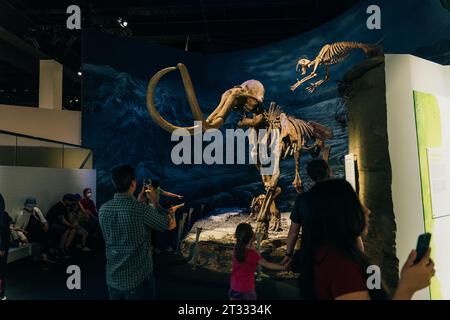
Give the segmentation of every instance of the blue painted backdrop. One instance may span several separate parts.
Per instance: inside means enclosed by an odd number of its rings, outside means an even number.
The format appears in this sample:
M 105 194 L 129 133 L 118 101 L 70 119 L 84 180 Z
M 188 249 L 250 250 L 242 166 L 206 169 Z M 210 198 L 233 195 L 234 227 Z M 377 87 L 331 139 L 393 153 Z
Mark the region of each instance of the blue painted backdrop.
M 249 79 L 259 79 L 266 87 L 266 102 L 275 101 L 288 113 L 302 119 L 317 121 L 333 129 L 335 138 L 328 142 L 332 147 L 331 162 L 335 175 L 343 176 L 343 160 L 348 148 L 346 127 L 337 121 L 345 112 L 345 107 L 337 93 L 337 83 L 345 72 L 364 58 L 362 54 L 356 51 L 344 62 L 331 68 L 331 80 L 311 95 L 300 88 L 291 94 L 289 87 L 296 81 L 295 66 L 299 56 L 306 55 L 313 60 L 324 44 L 345 40 L 374 43 L 383 38 L 382 45 L 386 53 L 411 53 L 444 64 L 450 63 L 450 11 L 445 10 L 438 0 L 419 0 L 397 1 L 363 1 L 340 17 L 317 29 L 290 39 L 260 48 L 223 54 L 203 55 L 93 32 L 85 32 L 83 36 L 83 145 L 94 150 L 95 167 L 98 173 L 97 197 L 100 204 L 110 198 L 113 192 L 109 174 L 112 167 L 125 162 L 136 167 L 139 179 L 146 177 L 159 177 L 165 189 L 185 195 L 190 205 L 205 203 L 211 207 L 230 206 L 248 206 L 251 197 L 263 191 L 259 176 L 254 166 L 248 165 L 233 166 L 225 165 L 172 165 L 170 157 L 171 145 L 170 136 L 153 123 L 147 111 L 145 99 L 148 80 L 158 70 L 182 62 L 189 68 L 202 110 L 208 114 L 218 103 L 221 95 L 224 91 Z M 192 120 L 178 73 L 172 73 L 161 81 L 156 92 L 156 101 L 162 115 L 171 122 L 182 125 L 190 125 Z M 288 209 L 295 196 L 295 192 L 291 186 L 294 171 L 293 160 L 289 159 L 282 164 L 282 175 L 280 183 L 285 190 L 279 201 L 281 209 Z M 382 30 L 373 31 L 366 29 L 366 7 L 372 4 L 379 4 L 382 10 Z M 224 127 L 235 127 L 236 117 L 230 117 Z M 306 155 L 302 160 L 303 164 L 308 160 Z M 309 184 L 303 172 L 302 179 Z

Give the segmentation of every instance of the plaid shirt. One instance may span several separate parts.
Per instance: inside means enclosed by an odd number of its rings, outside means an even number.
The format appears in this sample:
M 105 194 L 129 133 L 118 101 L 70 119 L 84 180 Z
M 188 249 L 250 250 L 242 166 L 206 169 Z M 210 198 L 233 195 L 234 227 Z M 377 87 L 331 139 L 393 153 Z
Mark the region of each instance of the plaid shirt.
M 106 278 L 108 286 L 112 287 L 119 290 L 129 290 L 137 287 L 147 278 L 153 273 L 153 264 L 151 252 L 151 233 L 150 228 L 161 231 L 167 230 L 169 221 L 166 214 L 161 214 L 151 206 L 138 202 L 134 197 L 119 193 L 116 193 L 113 199 L 105 203 L 99 210 L 99 221 L 102 232 L 105 239 L 106 249 Z

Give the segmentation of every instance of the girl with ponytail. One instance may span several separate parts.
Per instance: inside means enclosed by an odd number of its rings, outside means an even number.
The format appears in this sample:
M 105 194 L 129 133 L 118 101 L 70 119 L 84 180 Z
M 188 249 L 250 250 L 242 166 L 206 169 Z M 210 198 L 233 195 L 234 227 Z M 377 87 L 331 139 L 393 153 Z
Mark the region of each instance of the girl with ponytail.
M 254 274 L 258 265 L 273 270 L 287 270 L 289 266 L 270 262 L 261 257 L 258 252 L 254 249 L 255 235 L 251 226 L 246 223 L 242 223 L 237 226 L 235 234 L 236 240 L 234 251 L 232 267 L 232 271 L 230 279 L 230 285 L 229 296 L 231 300 L 256 300 L 255 286 L 254 279 Z

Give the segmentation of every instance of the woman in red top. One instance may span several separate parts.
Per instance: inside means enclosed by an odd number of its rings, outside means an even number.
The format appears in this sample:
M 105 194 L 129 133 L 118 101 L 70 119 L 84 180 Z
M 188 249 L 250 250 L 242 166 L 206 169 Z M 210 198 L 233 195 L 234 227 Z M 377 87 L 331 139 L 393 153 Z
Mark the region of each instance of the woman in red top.
M 300 272 L 301 292 L 305 299 L 335 300 L 362 300 L 388 298 L 387 291 L 382 288 L 369 290 L 367 283 L 368 276 L 366 272 L 367 267 L 371 265 L 368 258 L 362 251 L 358 243 L 358 238 L 367 232 L 369 211 L 363 209 L 359 200 L 351 185 L 346 180 L 327 180 L 319 183 L 312 188 L 308 199 L 311 210 L 303 225 Z M 434 273 L 434 265 L 430 258 L 430 250 L 417 265 L 413 263 L 417 253 L 413 250 L 403 268 L 397 289 L 391 299 L 396 300 L 410 300 L 415 292 L 428 286 Z
M 285 270 L 289 267 L 280 264 L 269 262 L 262 258 L 254 248 L 253 245 L 255 241 L 255 235 L 250 225 L 246 223 L 242 223 L 237 226 L 235 234 L 236 240 L 236 247 L 235 245 L 232 267 L 232 271 L 230 279 L 230 285 L 229 296 L 231 300 L 256 300 L 255 284 L 254 275 L 258 265 L 274 270 Z

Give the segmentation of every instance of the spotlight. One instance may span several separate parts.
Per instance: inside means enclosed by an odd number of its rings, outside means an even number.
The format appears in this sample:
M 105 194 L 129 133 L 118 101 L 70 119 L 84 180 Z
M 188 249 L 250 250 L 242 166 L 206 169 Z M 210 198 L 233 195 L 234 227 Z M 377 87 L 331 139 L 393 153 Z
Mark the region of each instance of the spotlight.
M 127 20 L 121 17 L 120 16 L 117 20 L 117 21 L 122 28 L 126 28 L 128 25 L 128 24 Z
M 82 72 L 80 71 L 79 70 L 77 74 L 79 75 L 77 76 L 82 76 Z

